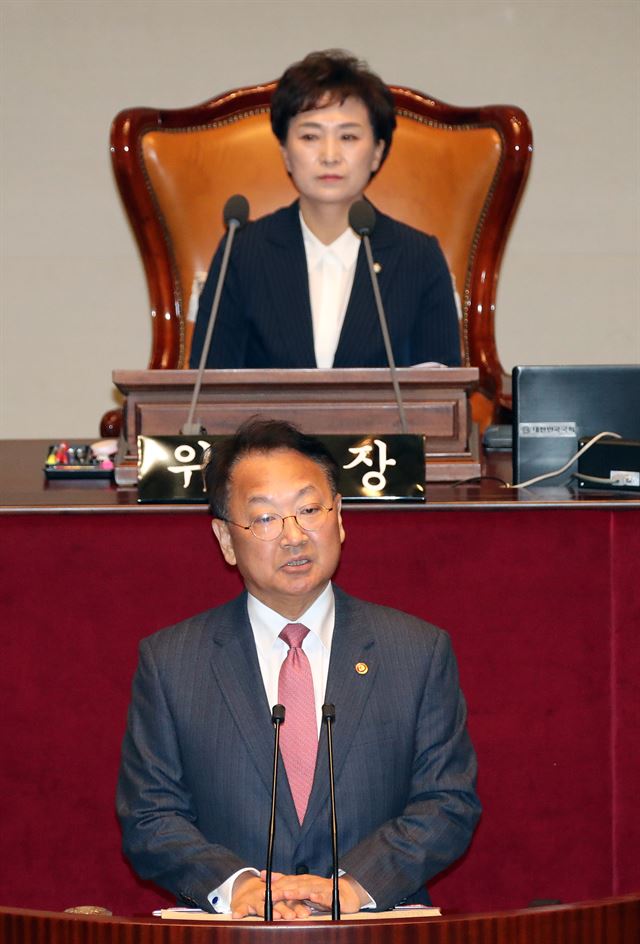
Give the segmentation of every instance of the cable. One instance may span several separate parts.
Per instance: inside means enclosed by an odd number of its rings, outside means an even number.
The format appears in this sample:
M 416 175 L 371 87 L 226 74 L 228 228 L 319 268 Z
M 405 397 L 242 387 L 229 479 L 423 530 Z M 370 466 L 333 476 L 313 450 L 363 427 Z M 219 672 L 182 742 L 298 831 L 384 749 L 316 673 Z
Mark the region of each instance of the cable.
M 508 483 L 498 476 L 488 475 L 479 475 L 481 476 L 476 476 L 466 479 L 456 481 L 451 484 L 451 488 L 456 488 L 462 485 L 481 484 L 487 481 L 493 481 L 498 483 L 502 486 L 507 487 Z
M 612 485 L 612 482 L 610 478 L 598 477 L 589 475 L 582 473 L 574 473 L 573 477 L 590 482 L 599 484 Z
M 605 437 L 612 437 L 616 439 L 623 439 L 621 435 L 613 432 L 603 431 L 593 437 L 560 468 L 533 478 L 518 484 L 508 484 L 504 487 L 511 489 L 518 489 L 528 487 L 542 481 L 556 476 L 568 470 L 574 462 L 594 445 L 596 442 Z

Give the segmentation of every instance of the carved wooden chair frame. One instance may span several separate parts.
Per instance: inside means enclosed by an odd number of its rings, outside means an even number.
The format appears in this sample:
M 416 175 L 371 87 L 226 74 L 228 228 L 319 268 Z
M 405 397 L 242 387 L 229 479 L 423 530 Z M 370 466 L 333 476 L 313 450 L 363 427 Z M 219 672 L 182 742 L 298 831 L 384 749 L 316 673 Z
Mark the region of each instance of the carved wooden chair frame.
M 530 123 L 522 110 L 514 106 L 456 107 L 411 90 L 392 86 L 399 124 L 388 160 L 367 191 L 374 203 L 385 212 L 438 236 L 457 284 L 461 300 L 461 342 L 463 363 L 480 368 L 480 394 L 473 411 L 488 420 L 510 406 L 510 378 L 504 373 L 497 351 L 495 332 L 496 291 L 503 252 L 527 180 L 533 148 Z M 130 108 L 118 114 L 111 129 L 111 153 L 116 181 L 143 260 L 149 295 L 152 327 L 151 369 L 185 367 L 188 344 L 186 315 L 194 278 L 188 248 L 179 241 L 193 237 L 188 214 L 203 201 L 180 194 L 180 166 L 164 167 L 163 149 L 170 154 L 169 163 L 178 161 L 183 140 L 193 149 L 197 134 L 222 133 L 227 144 L 236 132 L 256 127 L 262 136 L 267 135 L 270 96 L 276 83 L 233 90 L 197 106 L 179 109 Z M 241 163 L 231 155 L 228 167 L 211 173 L 212 188 L 220 190 L 212 199 L 206 249 L 198 264 L 205 269 L 222 232 L 221 209 L 227 197 L 240 188 L 219 179 L 224 174 L 233 177 L 234 164 Z M 254 216 L 275 208 L 295 195 L 283 169 L 272 198 L 266 195 Z M 204 174 L 210 161 L 205 158 L 181 177 L 189 187 Z M 432 209 L 441 190 L 449 195 L 439 220 Z M 458 245 L 449 229 L 466 213 Z M 474 149 L 478 152 L 481 169 L 475 180 Z M 461 164 L 463 176 L 456 181 L 450 169 Z M 429 152 L 433 140 L 436 157 L 434 170 Z M 464 205 L 459 214 L 455 202 L 459 194 Z M 244 189 L 255 211 L 254 193 Z M 215 149 L 216 140 L 198 139 Z M 264 149 L 277 148 L 266 137 Z M 252 167 L 256 162 L 255 150 L 250 156 Z

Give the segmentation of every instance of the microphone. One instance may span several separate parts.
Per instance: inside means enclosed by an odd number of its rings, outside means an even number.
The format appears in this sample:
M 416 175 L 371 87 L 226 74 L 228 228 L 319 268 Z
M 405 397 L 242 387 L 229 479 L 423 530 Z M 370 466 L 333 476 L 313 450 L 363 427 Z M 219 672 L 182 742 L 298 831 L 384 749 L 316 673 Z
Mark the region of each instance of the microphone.
M 407 434 L 408 430 L 401 393 L 397 378 L 395 362 L 386 318 L 380 293 L 377 275 L 375 271 L 370 241 L 370 237 L 375 227 L 376 219 L 375 211 L 371 204 L 363 199 L 352 204 L 349 213 L 349 223 L 352 229 L 361 237 L 364 244 L 371 281 L 386 352 L 387 360 L 389 365 L 394 392 L 399 414 L 402 433 Z
M 247 223 L 249 215 L 249 203 L 243 195 L 236 194 L 228 199 L 223 210 L 223 219 L 228 232 L 217 282 L 209 320 L 203 345 L 187 421 L 179 431 L 184 435 L 198 435 L 202 432 L 206 432 L 200 422 L 194 422 L 194 416 L 200 393 L 205 366 L 207 361 L 225 279 L 231 250 L 236 230 L 241 228 Z
M 325 703 L 322 707 L 322 718 L 327 726 L 327 736 L 330 792 L 330 820 L 332 851 L 333 879 L 332 884 L 332 920 L 340 920 L 339 880 L 337 823 L 335 803 L 335 789 L 333 747 L 333 725 L 335 721 L 335 705 Z
M 264 908 L 264 920 L 268 922 L 273 921 L 272 880 L 272 861 L 275 836 L 275 824 L 279 744 L 279 729 L 285 718 L 285 707 L 280 704 L 273 705 L 271 720 L 274 727 L 274 751 L 271 798 L 271 805 L 266 862 L 266 884 Z
M 363 199 L 357 201 L 350 207 L 349 216 L 349 224 L 356 234 L 362 237 L 371 235 L 375 227 L 376 221 L 376 217 L 374 207 L 367 201 Z
M 250 210 L 248 200 L 242 194 L 237 194 L 230 197 L 227 201 L 223 209 L 223 219 L 226 227 L 229 228 L 233 222 L 238 228 L 242 228 L 247 223 Z

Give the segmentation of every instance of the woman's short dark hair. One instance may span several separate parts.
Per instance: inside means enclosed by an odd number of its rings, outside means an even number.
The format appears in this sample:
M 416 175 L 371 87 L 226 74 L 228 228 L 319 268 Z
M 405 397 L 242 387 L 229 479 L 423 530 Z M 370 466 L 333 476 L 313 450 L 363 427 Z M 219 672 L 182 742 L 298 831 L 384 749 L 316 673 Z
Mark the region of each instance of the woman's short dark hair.
M 254 452 L 266 454 L 281 450 L 290 450 L 300 453 L 318 464 L 324 470 L 333 496 L 337 494 L 340 471 L 338 464 L 320 440 L 313 436 L 307 435 L 288 422 L 263 418 L 255 416 L 244 422 L 233 435 L 215 445 L 208 452 L 203 472 L 210 510 L 214 517 L 225 519 L 228 513 L 228 489 L 233 467 L 243 457 Z
M 273 132 L 281 144 L 285 145 L 290 122 L 297 114 L 314 109 L 321 103 L 342 102 L 349 97 L 360 99 L 368 110 L 375 141 L 384 140 L 384 147 L 381 163 L 386 159 L 396 124 L 393 94 L 377 75 L 368 69 L 367 63 L 342 50 L 326 50 L 308 54 L 304 59 L 289 66 L 281 77 L 271 99 L 271 124 Z

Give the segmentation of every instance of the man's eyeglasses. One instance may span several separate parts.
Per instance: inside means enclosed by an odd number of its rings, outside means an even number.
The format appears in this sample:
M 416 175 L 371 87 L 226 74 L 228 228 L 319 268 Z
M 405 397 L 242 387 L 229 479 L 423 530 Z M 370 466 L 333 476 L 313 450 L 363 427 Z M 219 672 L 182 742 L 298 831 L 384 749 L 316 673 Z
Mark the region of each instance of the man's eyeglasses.
M 275 513 L 265 513 L 256 517 L 246 526 L 241 525 L 229 519 L 222 519 L 227 523 L 251 532 L 258 540 L 269 541 L 277 539 L 283 533 L 285 520 L 293 518 L 301 530 L 312 532 L 321 529 L 333 507 L 328 508 L 319 504 L 310 504 L 300 507 L 294 515 L 282 516 Z

